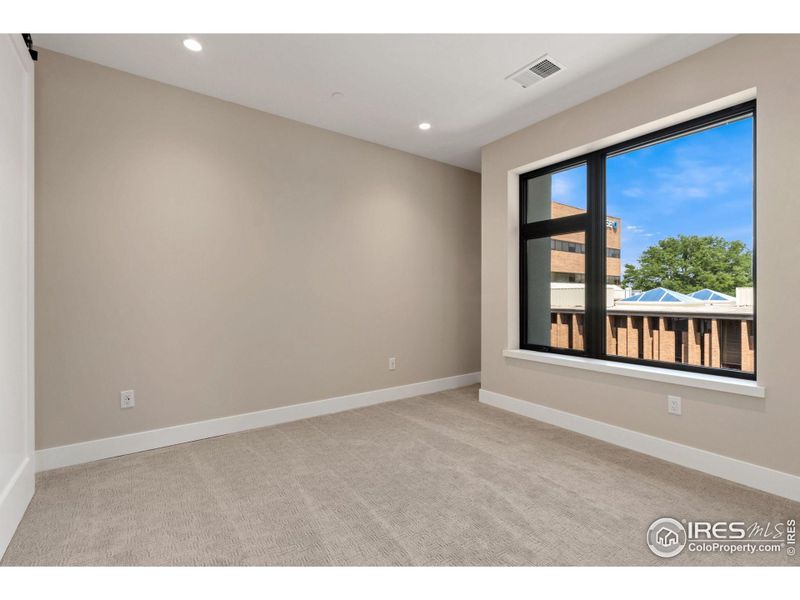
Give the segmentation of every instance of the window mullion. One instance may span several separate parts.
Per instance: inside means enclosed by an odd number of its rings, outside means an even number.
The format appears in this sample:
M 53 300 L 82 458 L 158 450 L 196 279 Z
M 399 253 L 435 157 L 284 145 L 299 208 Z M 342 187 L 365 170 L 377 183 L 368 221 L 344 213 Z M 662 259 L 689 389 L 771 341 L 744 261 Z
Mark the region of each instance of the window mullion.
M 589 155 L 587 174 L 588 178 L 587 193 L 588 223 L 586 235 L 587 240 L 586 249 L 586 350 L 589 357 L 599 358 L 605 354 L 606 334 L 605 320 L 606 316 L 606 245 L 605 234 L 606 220 L 605 197 L 605 155 L 599 151 Z
M 547 237 L 580 231 L 585 231 L 588 227 L 586 214 L 580 214 L 526 224 L 521 226 L 520 233 L 521 239 L 526 240 L 538 238 Z

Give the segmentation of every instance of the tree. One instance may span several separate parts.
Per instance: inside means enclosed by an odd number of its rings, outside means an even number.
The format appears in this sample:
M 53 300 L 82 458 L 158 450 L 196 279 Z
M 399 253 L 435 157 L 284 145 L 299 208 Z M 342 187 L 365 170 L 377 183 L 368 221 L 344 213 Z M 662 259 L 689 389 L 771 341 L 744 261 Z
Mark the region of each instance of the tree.
M 735 296 L 735 288 L 752 286 L 752 253 L 742 241 L 729 241 L 717 236 L 680 236 L 661 239 L 657 244 L 646 249 L 640 257 L 638 266 L 626 263 L 623 284 L 642 291 L 662 286 L 682 293 L 689 293 L 706 288 Z

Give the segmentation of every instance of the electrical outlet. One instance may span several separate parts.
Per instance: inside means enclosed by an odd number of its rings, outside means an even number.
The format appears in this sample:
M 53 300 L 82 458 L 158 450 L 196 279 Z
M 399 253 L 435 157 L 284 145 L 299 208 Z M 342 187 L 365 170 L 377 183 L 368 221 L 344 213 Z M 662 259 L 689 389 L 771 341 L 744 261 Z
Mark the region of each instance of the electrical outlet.
M 671 396 L 667 396 L 667 407 L 668 413 L 676 415 L 682 415 L 681 397 L 675 396 Z
M 134 390 L 128 390 L 120 392 L 120 405 L 121 409 L 126 409 L 135 407 L 135 397 Z
M 395 370 L 396 368 L 396 358 L 394 357 L 390 357 L 389 360 L 389 370 Z

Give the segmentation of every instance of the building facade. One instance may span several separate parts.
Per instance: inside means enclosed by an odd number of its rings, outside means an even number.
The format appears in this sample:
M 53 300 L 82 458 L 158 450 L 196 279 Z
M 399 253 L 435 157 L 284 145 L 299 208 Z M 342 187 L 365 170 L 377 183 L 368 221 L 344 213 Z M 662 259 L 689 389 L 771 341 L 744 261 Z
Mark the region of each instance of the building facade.
M 551 241 L 551 281 L 557 283 L 584 283 L 586 270 L 585 263 L 585 236 L 583 232 L 552 236 Z M 616 217 L 607 217 L 606 232 L 607 258 L 606 262 L 607 276 L 607 283 L 619 285 L 621 278 L 621 220 Z M 552 218 L 559 218 L 584 213 L 585 210 L 562 203 L 552 202 Z
M 608 355 L 751 372 L 755 372 L 755 344 L 752 300 L 752 288 L 738 288 L 736 298 L 721 302 L 705 301 L 631 302 L 631 298 L 611 301 L 606 314 L 606 351 Z M 584 349 L 583 306 L 553 306 L 551 310 L 551 346 L 580 350 Z
M 659 288 L 634 295 L 621 287 L 621 219 L 609 216 L 606 223 L 607 277 L 606 353 L 610 355 L 669 363 L 678 363 L 751 372 L 755 372 L 755 356 L 753 320 L 753 288 L 737 288 L 736 298 L 711 290 L 700 290 L 689 295 Z M 550 345 L 557 348 L 584 350 L 585 271 L 585 234 L 581 232 L 551 237 L 550 260 L 551 275 L 550 292 L 551 317 L 550 330 Z M 551 202 L 552 219 L 584 213 L 584 209 L 558 202 Z

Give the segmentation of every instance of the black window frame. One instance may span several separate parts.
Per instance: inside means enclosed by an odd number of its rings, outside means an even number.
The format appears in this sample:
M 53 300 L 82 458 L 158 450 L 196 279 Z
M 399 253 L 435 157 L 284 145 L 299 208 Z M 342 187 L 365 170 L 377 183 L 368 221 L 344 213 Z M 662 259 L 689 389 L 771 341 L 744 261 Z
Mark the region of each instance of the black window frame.
M 758 344 L 754 349 L 754 371 L 750 372 L 613 355 L 606 353 L 606 260 L 608 250 L 606 244 L 606 161 L 610 157 L 708 129 L 729 121 L 753 117 L 753 133 L 752 264 L 753 288 L 757 289 L 756 260 L 756 158 L 757 120 L 756 101 L 752 100 L 625 141 L 519 175 L 519 337 L 521 349 L 546 352 L 643 365 L 743 379 L 755 380 L 757 372 Z M 527 259 L 526 244 L 528 240 L 582 231 L 585 236 L 585 275 L 584 350 L 579 350 L 527 343 Z M 527 223 L 527 202 L 528 180 L 566 170 L 586 164 L 587 187 L 586 212 L 574 215 Z M 754 292 L 752 323 L 753 338 L 757 339 L 757 310 Z

